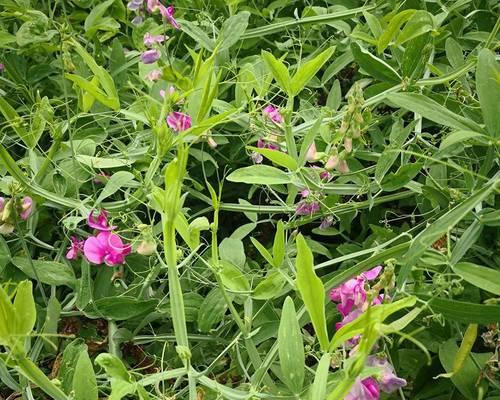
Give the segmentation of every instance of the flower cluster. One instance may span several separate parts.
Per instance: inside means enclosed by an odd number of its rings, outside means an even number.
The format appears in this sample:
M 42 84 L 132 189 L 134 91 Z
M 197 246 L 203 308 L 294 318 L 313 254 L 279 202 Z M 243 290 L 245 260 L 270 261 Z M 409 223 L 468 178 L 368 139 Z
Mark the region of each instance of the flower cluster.
M 4 197 L 0 197 L 0 235 L 9 235 L 14 231 L 15 221 L 16 217 L 26 221 L 31 214 L 33 210 L 33 201 L 31 197 L 27 196 L 20 200 L 10 199 L 5 199 Z
M 354 321 L 368 309 L 369 305 L 375 306 L 379 305 L 389 297 L 380 294 L 370 301 L 367 291 L 368 282 L 376 280 L 382 270 L 382 266 L 377 266 L 344 283 L 330 292 L 330 296 L 331 300 L 337 303 L 337 309 L 343 318 L 342 321 L 336 324 L 336 329 L 338 330 L 348 323 Z M 385 357 L 369 356 L 366 365 L 370 367 L 375 367 L 379 368 L 379 374 L 375 377 L 370 377 L 363 379 L 358 378 L 348 394 L 344 400 L 380 400 L 380 391 L 391 393 L 406 385 L 406 381 L 396 376 L 393 367 Z M 359 336 L 350 340 L 348 344 L 353 346 L 357 344 L 359 340 Z
M 192 124 L 192 120 L 191 116 L 187 114 L 182 112 L 174 111 L 167 116 L 166 121 L 168 125 L 174 132 L 178 133 L 186 130 L 190 128 Z
M 103 210 L 95 217 L 93 210 L 89 215 L 87 221 L 88 226 L 96 230 L 95 236 L 91 236 L 85 240 L 78 240 L 75 236 L 71 237 L 71 244 L 65 257 L 70 260 L 75 260 L 83 253 L 89 262 L 95 264 L 105 264 L 109 266 L 124 264 L 125 258 L 131 251 L 131 245 L 123 243 L 122 239 L 112 231 L 118 227 L 110 226 L 108 222 L 108 215 L 107 211 Z
M 174 17 L 174 6 L 169 6 L 167 7 L 161 4 L 159 0 L 147 0 L 146 2 L 143 0 L 131 0 L 127 5 L 128 10 L 135 11 L 136 15 L 132 21 L 133 24 L 138 25 L 144 21 L 144 17 L 146 13 L 154 14 L 158 11 L 174 29 L 180 29 L 180 25 Z

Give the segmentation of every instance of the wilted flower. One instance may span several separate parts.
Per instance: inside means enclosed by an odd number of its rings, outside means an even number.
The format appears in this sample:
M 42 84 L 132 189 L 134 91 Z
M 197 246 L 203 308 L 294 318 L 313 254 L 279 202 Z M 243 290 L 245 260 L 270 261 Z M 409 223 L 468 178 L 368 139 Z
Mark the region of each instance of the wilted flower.
M 157 69 L 150 71 L 145 77 L 145 79 L 152 82 L 157 80 L 161 78 L 162 74 L 163 73 L 159 70 L 155 70 Z
M 141 56 L 141 61 L 145 64 L 151 64 L 157 61 L 161 56 L 161 54 L 159 50 L 155 49 L 151 49 L 144 52 Z
M 369 356 L 367 362 L 368 366 L 376 367 L 380 367 L 381 371 L 378 380 L 381 390 L 387 393 L 392 393 L 401 388 L 407 385 L 407 380 L 398 377 L 395 373 L 394 367 L 390 364 L 386 358 L 382 358 L 375 356 Z
M 352 152 L 353 147 L 353 143 L 352 138 L 348 137 L 347 136 L 344 140 L 344 146 L 345 150 L 349 153 Z
M 96 236 L 89 237 L 85 242 L 83 248 L 84 254 L 88 261 L 94 264 L 100 264 L 104 263 L 109 266 L 124 264 L 125 258 L 131 251 L 131 245 L 125 245 L 118 235 L 110 232 L 101 232 Z
M 143 42 L 145 46 L 150 47 L 156 44 L 159 44 L 163 42 L 167 39 L 169 38 L 164 35 L 152 35 L 148 32 L 144 35 L 143 40 Z
M 320 225 L 319 229 L 326 229 L 332 226 L 334 220 L 332 216 L 326 216 L 328 217 L 324 218 Z
M 313 197 L 308 189 L 305 189 L 300 192 L 302 199 L 298 204 L 295 211 L 296 215 L 304 216 L 309 215 L 309 216 L 316 213 L 320 210 L 320 205 L 318 201 Z
M 169 127 L 176 132 L 181 132 L 186 130 L 191 127 L 192 119 L 188 114 L 180 112 L 171 112 L 168 116 L 166 120 Z
M 87 223 L 90 227 L 95 229 L 99 231 L 110 231 L 117 228 L 116 226 L 110 226 L 109 227 L 107 218 L 109 213 L 105 210 L 103 210 L 98 214 L 97 219 L 94 215 L 93 209 L 89 215 L 87 221 Z
M 379 387 L 377 382 L 374 378 L 370 377 L 362 380 L 359 378 L 357 379 L 349 392 L 344 398 L 344 400 L 380 400 L 380 392 Z
M 283 122 L 283 118 L 278 108 L 277 108 L 272 105 L 268 105 L 268 106 L 264 108 L 263 113 L 264 116 L 268 118 L 275 123 L 279 124 Z
M 135 25 L 139 25 L 143 23 L 144 19 L 143 17 L 138 15 L 139 16 L 135 16 L 131 21 L 131 23 Z
M 263 162 L 263 158 L 262 154 L 256 152 L 252 152 L 251 155 L 252 161 L 256 164 L 261 164 Z
M 127 7 L 130 10 L 135 11 L 139 10 L 142 6 L 144 1 L 142 0 L 130 0 L 132 1 L 128 2 Z
M 69 260 L 76 260 L 78 257 L 83 251 L 84 242 L 86 242 L 82 240 L 78 240 L 75 236 L 73 236 L 69 239 L 71 240 L 71 244 L 66 254 L 66 258 Z
M 20 214 L 19 214 L 22 220 L 27 220 L 28 218 L 31 214 L 33 210 L 33 201 L 31 197 L 27 196 L 25 197 L 24 197 L 21 203 L 21 210 Z

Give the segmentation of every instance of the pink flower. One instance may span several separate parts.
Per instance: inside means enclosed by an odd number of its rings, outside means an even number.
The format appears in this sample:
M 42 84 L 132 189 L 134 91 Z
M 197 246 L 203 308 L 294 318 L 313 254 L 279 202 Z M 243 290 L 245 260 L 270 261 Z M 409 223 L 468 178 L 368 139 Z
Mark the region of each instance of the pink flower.
M 332 176 L 330 172 L 325 170 L 320 173 L 320 178 L 324 181 L 328 181 L 330 180 Z
M 169 91 L 169 95 L 172 96 L 176 91 L 175 87 L 174 86 L 170 86 L 168 90 Z M 165 98 L 166 92 L 166 91 L 162 89 L 159 91 L 160 97 Z
M 270 150 L 272 150 L 279 151 L 280 149 L 279 145 L 275 143 L 274 143 L 271 142 L 267 144 L 267 148 Z
M 192 123 L 192 117 L 187 114 L 180 112 L 173 112 L 168 115 L 166 120 L 169 127 L 176 132 L 181 132 L 186 130 L 190 128 Z
M 98 214 L 97 219 L 95 218 L 93 210 L 92 210 L 89 215 L 87 221 L 87 223 L 90 227 L 95 229 L 99 231 L 110 231 L 117 228 L 116 226 L 110 226 L 109 227 L 107 217 L 108 219 L 108 212 L 105 210 L 100 210 L 102 211 Z
M 160 12 L 164 18 L 166 18 L 170 25 L 175 29 L 180 29 L 180 25 L 179 24 L 174 17 L 174 11 L 175 11 L 173 6 L 165 7 L 162 5 L 159 6 Z
M 21 210 L 20 216 L 22 220 L 27 220 L 28 218 L 31 214 L 33 210 L 33 201 L 31 197 L 27 196 L 23 198 L 21 205 Z
M 82 253 L 84 244 L 85 241 L 81 240 L 82 241 L 78 240 L 75 236 L 73 236 L 69 239 L 71 240 L 71 244 L 66 254 L 66 258 L 69 260 L 76 260 L 81 253 Z
M 345 400 L 380 400 L 380 392 L 379 387 L 377 382 L 374 378 L 370 377 L 362 380 L 358 377 L 350 391 L 344 399 Z
M 84 254 L 88 261 L 94 264 L 100 264 L 104 263 L 109 266 L 119 265 L 125 263 L 125 258 L 131 251 L 131 245 L 125 245 L 119 236 L 110 232 L 101 232 L 96 236 L 89 237 L 85 242 L 83 248 Z
M 251 155 L 252 161 L 256 164 L 261 164 L 263 161 L 263 156 L 261 154 L 256 152 L 252 152 Z
M 325 165 L 325 169 L 330 171 L 336 168 L 338 165 L 340 161 L 338 156 L 334 155 L 333 155 L 329 157 Z
M 396 376 L 394 368 L 388 361 L 386 358 L 382 358 L 374 356 L 369 356 L 367 362 L 368 366 L 376 367 L 380 367 L 381 371 L 378 379 L 381 390 L 387 393 L 392 393 L 402 387 L 406 386 L 407 382 L 405 379 L 400 378 Z
M 148 31 L 144 36 L 143 41 L 145 46 L 150 47 L 156 44 L 159 44 L 163 42 L 167 39 L 169 38 L 164 35 L 151 35 Z
M 150 71 L 145 77 L 145 79 L 152 82 L 157 80 L 161 78 L 162 74 L 163 73 L 159 70 L 155 70 L 157 69 Z
M 2 63 L 0 63 L 0 71 L 1 73 L 4 69 L 5 71 L 5 65 Z
M 151 64 L 157 61 L 161 56 L 161 54 L 159 50 L 155 49 L 151 49 L 144 52 L 141 56 L 141 61 L 145 64 Z
M 159 1 L 160 0 L 147 0 L 147 10 L 151 13 L 155 12 L 161 5 Z
M 345 138 L 344 141 L 344 146 L 345 150 L 349 153 L 352 152 L 353 146 L 352 138 Z
M 306 154 L 306 161 L 310 162 L 314 162 L 316 160 L 317 152 L 316 146 L 314 142 L 313 144 L 310 145 Z
M 263 111 L 263 115 L 268 118 L 273 122 L 279 124 L 283 122 L 283 118 L 279 111 L 280 110 L 272 105 L 268 105 Z

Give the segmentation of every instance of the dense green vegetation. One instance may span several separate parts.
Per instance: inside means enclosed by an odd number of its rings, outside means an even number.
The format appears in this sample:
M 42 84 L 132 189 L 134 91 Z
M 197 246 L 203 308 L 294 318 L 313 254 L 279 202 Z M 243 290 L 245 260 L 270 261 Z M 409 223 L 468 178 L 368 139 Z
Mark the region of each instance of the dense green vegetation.
M 500 210 L 499 146 L 500 142 L 500 3 L 494 0 L 179 0 L 167 5 L 158 0 L 0 0 L 0 399 L 112 400 L 133 399 L 482 400 L 500 400 Z

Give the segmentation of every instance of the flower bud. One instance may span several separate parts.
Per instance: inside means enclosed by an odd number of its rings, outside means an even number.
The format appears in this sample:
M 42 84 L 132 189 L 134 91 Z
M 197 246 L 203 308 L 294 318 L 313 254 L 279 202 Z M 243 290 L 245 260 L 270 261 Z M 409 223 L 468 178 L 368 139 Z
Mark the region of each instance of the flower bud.
M 150 256 L 155 253 L 157 247 L 155 242 L 151 240 L 144 240 L 139 243 L 139 244 L 137 248 L 137 253 L 138 253 L 144 256 Z

